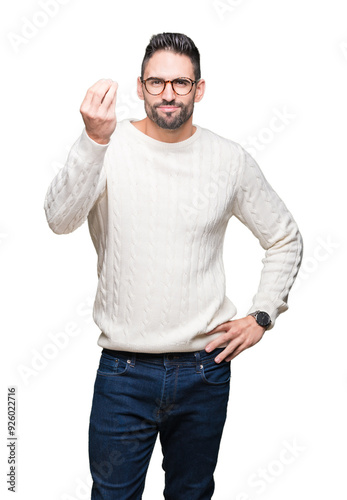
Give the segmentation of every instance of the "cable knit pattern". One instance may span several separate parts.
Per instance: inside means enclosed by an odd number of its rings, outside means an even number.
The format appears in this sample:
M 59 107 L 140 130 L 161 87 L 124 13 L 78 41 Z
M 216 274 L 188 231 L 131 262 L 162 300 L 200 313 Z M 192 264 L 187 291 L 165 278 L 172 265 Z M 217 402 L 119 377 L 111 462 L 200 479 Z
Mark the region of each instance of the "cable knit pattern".
M 302 239 L 296 223 L 283 202 L 268 183 L 256 162 L 241 145 L 196 125 L 196 132 L 186 140 L 174 144 L 158 141 L 140 132 L 128 119 L 119 122 L 109 144 L 101 145 L 91 140 L 84 129 L 72 147 L 65 165 L 54 178 L 47 192 L 44 206 L 49 227 L 57 234 L 66 234 L 75 230 L 87 219 L 91 237 L 97 253 L 98 286 L 93 311 L 94 319 L 101 331 L 97 342 L 100 347 L 139 352 L 166 352 L 202 350 L 218 333 L 208 336 L 204 333 L 235 316 L 237 308 L 225 294 L 226 288 L 223 260 L 223 243 L 228 222 L 233 215 L 250 229 L 265 251 L 259 286 L 248 312 L 263 310 L 271 315 L 273 329 L 277 316 L 288 308 L 287 300 L 302 260 Z

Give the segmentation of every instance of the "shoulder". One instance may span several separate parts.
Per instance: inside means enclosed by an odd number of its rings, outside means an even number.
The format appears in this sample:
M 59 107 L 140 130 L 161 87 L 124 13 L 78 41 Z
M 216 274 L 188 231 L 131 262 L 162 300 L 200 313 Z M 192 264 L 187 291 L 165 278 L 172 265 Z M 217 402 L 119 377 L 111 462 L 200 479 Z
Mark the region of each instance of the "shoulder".
M 126 132 L 130 123 L 130 120 L 128 119 L 123 119 L 121 120 L 117 120 L 117 124 L 116 126 L 115 133 L 119 133 L 118 134 Z
M 110 148 L 113 152 L 118 151 L 118 152 L 122 149 L 126 149 L 132 147 L 133 137 L 133 133 L 132 128 L 134 128 L 132 124 L 130 123 L 130 119 L 123 119 L 118 121 L 117 122 L 116 127 L 112 135 L 111 140 Z
M 201 135 L 205 141 L 209 141 L 209 142 L 213 143 L 214 147 L 220 148 L 223 150 L 228 151 L 234 154 L 244 156 L 245 151 L 241 144 L 231 139 L 218 134 L 214 132 L 207 128 L 200 126 L 201 130 Z

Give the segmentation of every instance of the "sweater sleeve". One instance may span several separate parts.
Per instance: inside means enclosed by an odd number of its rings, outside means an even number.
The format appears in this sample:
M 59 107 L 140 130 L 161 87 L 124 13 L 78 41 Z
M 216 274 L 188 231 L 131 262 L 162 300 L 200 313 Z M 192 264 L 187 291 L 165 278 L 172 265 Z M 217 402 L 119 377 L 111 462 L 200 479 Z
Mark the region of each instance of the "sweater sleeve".
M 73 145 L 64 166 L 53 179 L 47 191 L 44 203 L 44 209 L 49 227 L 57 234 L 66 234 L 71 232 L 78 228 L 86 220 L 91 209 L 97 200 L 103 193 L 106 187 L 106 176 L 103 166 L 106 153 L 110 142 L 105 145 L 97 143 L 90 138 L 84 128 L 80 136 Z
M 303 241 L 296 222 L 284 203 L 269 184 L 257 163 L 245 149 L 241 147 L 241 165 L 232 212 L 238 219 L 250 229 L 265 251 L 265 256 L 262 261 L 263 265 L 258 289 L 253 299 L 252 305 L 246 314 L 259 310 L 265 311 L 270 315 L 272 323 L 268 329 L 273 329 L 277 316 L 288 309 L 288 295 L 297 275 L 301 264 L 303 251 Z

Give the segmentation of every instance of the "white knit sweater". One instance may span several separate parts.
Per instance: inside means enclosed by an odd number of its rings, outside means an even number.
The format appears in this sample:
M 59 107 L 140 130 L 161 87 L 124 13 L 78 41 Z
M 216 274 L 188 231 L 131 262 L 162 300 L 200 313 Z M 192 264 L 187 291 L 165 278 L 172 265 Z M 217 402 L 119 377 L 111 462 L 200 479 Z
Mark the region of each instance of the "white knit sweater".
M 99 278 L 93 313 L 94 320 L 101 331 L 97 342 L 100 347 L 139 352 L 166 352 L 202 350 L 213 339 L 219 336 L 220 332 L 207 336 L 206 332 L 235 316 L 236 308 L 226 294 L 223 260 L 223 241 L 229 219 L 233 214 L 244 223 L 258 239 L 265 252 L 259 287 L 249 311 L 262 310 L 270 314 L 273 326 L 278 315 L 288 308 L 287 299 L 302 260 L 302 239 L 296 223 L 284 204 L 268 183 L 256 162 L 242 146 L 197 125 L 195 133 L 189 139 L 176 143 L 162 142 L 147 136 L 126 119 L 118 123 L 108 145 L 100 145 L 89 138 L 85 129 L 72 147 L 65 165 L 54 178 L 47 192 L 44 206 L 49 227 L 57 234 L 71 233 L 88 219 L 90 234 L 98 255 L 97 270 Z

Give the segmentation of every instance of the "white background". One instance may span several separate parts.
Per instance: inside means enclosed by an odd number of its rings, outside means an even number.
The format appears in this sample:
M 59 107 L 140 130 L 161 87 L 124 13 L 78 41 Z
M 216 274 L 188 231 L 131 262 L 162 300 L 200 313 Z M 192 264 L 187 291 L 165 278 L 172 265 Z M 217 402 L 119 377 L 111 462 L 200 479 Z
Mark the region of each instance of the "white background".
M 344 1 L 212 0 L 177 1 L 50 1 L 25 0 L 2 3 L 1 149 L 0 228 L 1 290 L 1 496 L 13 498 L 7 490 L 7 386 L 18 386 L 17 497 L 21 500 L 81 500 L 90 498 L 91 477 L 89 471 L 87 434 L 95 374 L 101 350 L 96 343 L 100 332 L 90 317 L 97 283 L 96 256 L 86 224 L 70 235 L 57 236 L 48 228 L 43 208 L 47 188 L 84 126 L 78 109 L 88 88 L 101 77 L 118 80 L 117 118 L 144 118 L 143 102 L 136 99 L 135 86 L 145 48 L 152 34 L 166 31 L 183 32 L 192 38 L 201 52 L 202 77 L 206 80 L 206 95 L 195 108 L 193 122 L 248 147 L 255 137 L 257 146 L 251 151 L 269 181 L 295 217 L 304 239 L 304 257 L 301 271 L 289 297 L 289 308 L 259 343 L 233 360 L 228 414 L 215 475 L 216 486 L 214 500 L 286 500 L 346 498 L 346 351 L 345 290 L 346 272 L 345 259 L 346 239 L 345 222 L 346 160 L 347 6 Z M 246 313 L 257 288 L 263 251 L 249 230 L 233 218 L 227 229 L 224 251 L 228 296 L 237 305 L 239 318 Z M 161 467 L 162 457 L 158 439 L 148 471 L 144 500 L 163 499 L 164 473 Z M 66 345 L 56 349 L 50 360 L 45 355 L 60 333 L 65 333 Z M 44 5 L 50 3 L 51 13 L 44 15 Z M 273 117 L 286 115 L 282 122 Z

